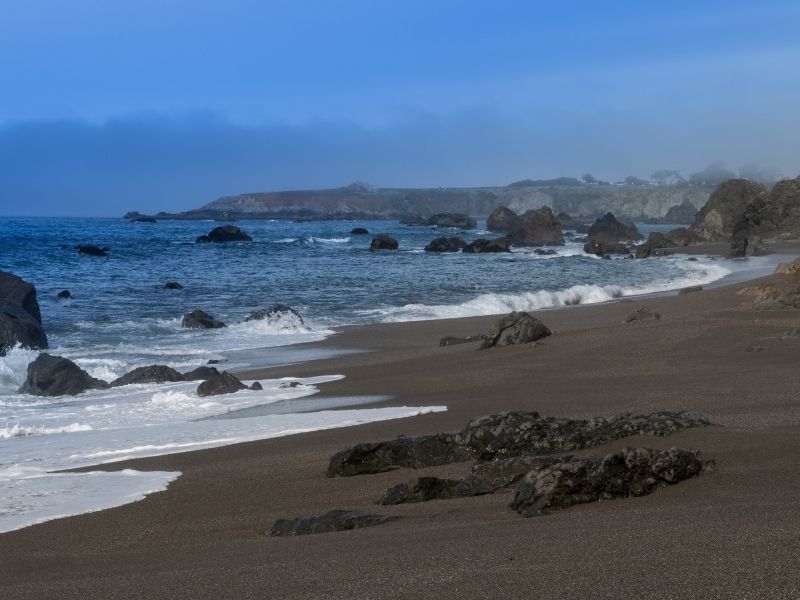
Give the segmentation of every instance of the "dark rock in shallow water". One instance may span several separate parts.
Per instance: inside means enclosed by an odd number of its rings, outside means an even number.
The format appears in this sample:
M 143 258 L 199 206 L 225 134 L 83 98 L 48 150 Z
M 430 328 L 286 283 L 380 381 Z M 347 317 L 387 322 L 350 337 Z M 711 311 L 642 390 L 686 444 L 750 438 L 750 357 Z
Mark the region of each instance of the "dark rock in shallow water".
M 142 216 L 130 220 L 130 222 L 135 223 L 156 223 L 157 221 L 154 217 L 148 216 Z
M 370 251 L 381 250 L 397 250 L 399 246 L 398 242 L 393 238 L 389 236 L 385 235 L 378 235 L 373 238 L 370 247 Z
M 426 222 L 427 225 L 441 227 L 449 227 L 461 229 L 474 229 L 477 225 L 476 220 L 468 215 L 457 213 L 439 213 L 428 218 Z
M 72 295 L 71 295 L 70 291 L 65 289 L 65 290 L 60 291 L 57 295 L 57 299 L 62 300 L 67 300 L 72 299 Z
M 196 242 L 201 243 L 211 242 L 216 243 L 222 243 L 234 241 L 252 241 L 252 239 L 248 234 L 238 227 L 231 225 L 227 225 L 217 227 L 211 230 L 207 235 L 203 235 L 196 238 Z
M 248 388 L 239 379 L 227 371 L 222 372 L 211 376 L 200 384 L 197 389 L 197 395 L 203 397 L 215 395 L 220 395 L 233 393 Z
M 381 472 L 400 467 L 417 468 L 441 465 L 477 459 L 483 461 L 527 455 L 551 454 L 576 451 L 634 435 L 664 436 L 690 428 L 710 425 L 706 419 L 692 416 L 687 413 L 663 411 L 646 415 L 625 414 L 587 419 L 572 419 L 541 416 L 534 412 L 505 412 L 473 419 L 461 432 L 454 434 L 441 433 L 413 438 L 400 437 L 384 442 L 358 444 L 338 452 L 331 457 L 327 472 L 329 477 Z
M 91 389 L 104 389 L 109 387 L 108 383 L 92 377 L 73 362 L 65 358 L 42 353 L 32 362 L 28 365 L 26 380 L 17 393 L 44 396 L 76 395 Z
M 539 209 L 525 212 L 521 217 L 523 224 L 522 228 L 513 233 L 511 238 L 514 245 L 525 246 L 564 245 L 564 240 L 561 225 L 549 207 L 545 206 Z
M 460 237 L 442 237 L 432 240 L 424 249 L 425 252 L 456 252 L 461 250 L 466 246 L 466 242 Z
M 137 368 L 127 373 L 121 377 L 111 382 L 110 386 L 115 387 L 132 384 L 159 383 L 184 381 L 183 375 L 176 370 L 165 365 L 151 365 Z
M 181 327 L 186 328 L 209 329 L 222 328 L 226 326 L 223 322 L 219 321 L 204 311 L 196 309 L 183 316 Z
M 647 307 L 641 307 L 626 317 L 625 322 L 632 322 L 636 321 L 641 322 L 646 322 L 658 320 L 661 316 L 660 314 Z
M 595 222 L 590 228 L 588 232 L 588 241 L 595 241 L 607 246 L 613 246 L 622 242 L 642 240 L 642 236 L 637 229 L 632 223 L 623 223 L 617 220 L 612 213 L 609 212 Z
M 201 366 L 185 373 L 181 376 L 184 381 L 206 380 L 212 377 L 218 376 L 220 373 L 215 367 Z
M 251 390 L 255 391 L 259 391 L 263 390 L 263 387 L 261 383 L 257 381 L 255 381 L 250 387 Z
M 352 235 L 368 235 L 369 231 L 365 228 L 357 227 L 358 228 L 353 228 L 350 233 Z
M 379 525 L 400 519 L 396 516 L 386 515 L 372 515 L 355 511 L 333 510 L 320 516 L 304 517 L 299 517 L 292 519 L 279 519 L 264 533 L 269 537 L 282 537 L 324 533 L 357 529 Z
M 299 381 L 291 381 L 289 382 L 285 382 L 280 384 L 279 387 L 281 389 L 289 389 L 298 387 L 302 385 Z
M 265 320 L 271 323 L 297 327 L 304 326 L 304 321 L 302 317 L 299 313 L 289 306 L 284 304 L 274 304 L 262 309 L 252 311 L 245 319 L 245 321 L 261 320 Z
M 555 255 L 559 254 L 555 250 L 551 249 L 540 249 L 538 248 L 534 250 L 534 253 L 538 255 Z
M 523 220 L 512 210 L 506 207 L 502 206 L 493 210 L 491 214 L 487 217 L 486 226 L 489 231 L 511 234 L 515 233 L 523 228 Z
M 501 238 L 489 240 L 478 238 L 463 248 L 462 252 L 467 253 L 485 253 L 510 252 L 511 244 L 510 240 L 506 238 Z
M 583 249 L 586 254 L 591 254 L 605 258 L 609 258 L 611 254 L 629 254 L 631 250 L 629 247 L 622 243 L 618 243 L 609 245 L 595 240 L 592 240 L 585 243 Z
M 529 472 L 518 484 L 509 508 L 527 517 L 542 514 L 550 509 L 566 508 L 572 505 L 606 499 L 642 496 L 651 493 L 658 487 L 674 484 L 697 475 L 704 469 L 704 462 L 692 451 L 675 448 L 663 451 L 644 448 L 626 448 L 607 454 L 602 460 L 584 459 L 569 459 Z
M 0 271 L 0 356 L 4 356 L 8 350 L 18 344 L 23 347 L 35 349 L 46 349 L 48 345 L 47 337 L 41 323 L 41 315 L 34 286 L 13 274 L 6 272 Z
M 84 254 L 94 256 L 99 256 L 103 257 L 108 255 L 109 248 L 101 248 L 96 246 L 88 245 L 80 245 L 75 247 L 77 248 L 79 254 Z
M 439 345 L 443 347 L 448 346 L 457 345 L 467 343 L 478 342 L 478 341 L 482 342 L 486 340 L 486 336 L 482 334 L 466 336 L 459 337 L 457 336 L 446 336 L 440 339 Z
M 164 284 L 164 288 L 167 289 L 183 289 L 183 285 L 176 281 L 171 281 Z
M 548 336 L 552 333 L 540 320 L 525 312 L 512 312 L 494 323 L 492 330 L 486 337 L 481 347 L 483 349 L 502 346 L 531 343 Z

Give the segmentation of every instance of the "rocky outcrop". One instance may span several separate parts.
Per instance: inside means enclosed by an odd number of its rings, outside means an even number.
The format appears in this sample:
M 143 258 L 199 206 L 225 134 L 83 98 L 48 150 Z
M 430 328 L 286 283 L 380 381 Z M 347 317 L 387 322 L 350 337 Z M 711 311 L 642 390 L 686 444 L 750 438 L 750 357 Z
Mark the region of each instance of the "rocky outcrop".
M 224 328 L 226 324 L 216 319 L 204 311 L 199 309 L 195 309 L 189 313 L 185 314 L 182 319 L 181 325 L 183 328 L 206 329 Z
M 102 257 L 108 256 L 109 248 L 105 247 L 99 247 L 91 245 L 79 245 L 75 247 L 78 251 L 79 254 L 86 254 L 86 255 Z
M 511 241 L 506 238 L 502 238 L 487 240 L 488 239 L 479 238 L 464 247 L 462 252 L 467 253 L 486 253 L 509 252 L 511 251 Z
M 662 220 L 664 223 L 685 224 L 690 224 L 694 223 L 698 210 L 687 198 L 681 204 L 670 207 L 666 214 Z
M 520 246 L 564 245 L 564 240 L 561 225 L 549 207 L 546 206 L 536 210 L 528 211 L 521 216 L 522 227 L 511 234 L 512 244 Z
M 468 215 L 459 213 L 438 213 L 428 218 L 426 224 L 431 226 L 457 228 L 458 229 L 474 229 L 477 225 L 476 220 Z
M 213 228 L 208 234 L 197 237 L 195 242 L 202 243 L 223 243 L 235 241 L 252 241 L 252 237 L 238 227 L 231 225 L 226 225 Z
M 148 216 L 141 216 L 130 220 L 130 222 L 135 223 L 151 223 L 149 224 L 157 223 L 157 221 L 154 217 Z
M 219 372 L 215 367 L 201 366 L 187 372 L 182 375 L 182 380 L 187 381 L 206 380 L 221 374 Z
M 582 220 L 574 217 L 569 214 L 565 212 L 561 212 L 556 215 L 556 219 L 561 223 L 562 228 L 575 229 L 584 224 Z
M 367 514 L 356 511 L 333 510 L 322 515 L 316 516 L 277 520 L 265 533 L 268 537 L 286 537 L 342 531 L 351 530 L 380 525 L 399 519 L 397 516 Z
M 399 246 L 398 241 L 391 237 L 386 235 L 378 235 L 373 238 L 370 247 L 370 251 L 385 250 L 397 250 Z
M 441 237 L 433 240 L 424 248 L 424 252 L 458 252 L 465 248 L 467 244 L 461 237 Z
M 588 232 L 588 241 L 594 241 L 609 246 L 613 246 L 620 243 L 637 241 L 643 238 L 633 223 L 622 223 L 611 213 L 607 213 L 602 217 L 597 219 Z
M 548 336 L 553 332 L 538 319 L 525 311 L 521 312 L 513 312 L 497 320 L 481 346 L 482 349 L 519 344 L 528 344 Z
M 661 316 L 660 313 L 654 311 L 648 307 L 643 306 L 638 308 L 637 310 L 630 314 L 625 319 L 625 323 L 634 322 L 647 322 L 659 320 Z
M 7 272 L 0 271 L 0 356 L 4 356 L 8 350 L 18 344 L 25 348 L 38 349 L 46 349 L 48 345 L 47 337 L 42 325 L 40 309 L 38 304 L 35 287 L 17 276 Z
M 196 392 L 198 396 L 204 397 L 234 393 L 247 388 L 239 379 L 227 371 L 220 372 L 222 373 L 213 374 L 199 385 Z
M 696 453 L 681 449 L 657 450 L 629 447 L 606 455 L 601 459 L 571 458 L 528 472 L 518 484 L 509 508 L 527 517 L 543 514 L 550 510 L 567 508 L 577 504 L 617 498 L 637 497 L 652 493 L 656 488 L 674 484 L 700 474 L 704 468 L 704 463 Z
M 180 372 L 166 365 L 152 365 L 138 368 L 131 371 L 111 382 L 110 386 L 115 387 L 132 384 L 158 383 L 183 381 L 184 377 Z
M 504 206 L 500 206 L 493 210 L 486 220 L 486 226 L 489 231 L 509 234 L 513 234 L 523 228 L 523 220 L 512 210 Z
M 331 457 L 327 472 L 329 477 L 376 473 L 400 467 L 420 468 L 473 460 L 488 461 L 527 455 L 541 455 L 576 451 L 634 435 L 664 436 L 690 428 L 709 426 L 708 420 L 682 412 L 671 412 L 666 411 L 643 415 L 624 414 L 586 419 L 573 419 L 542 416 L 535 412 L 505 412 L 473 419 L 460 433 L 441 433 L 413 438 L 401 437 L 383 442 L 358 444 L 338 452 Z
M 27 378 L 17 393 L 41 396 L 49 396 L 76 395 L 91 389 L 104 389 L 109 387 L 108 383 L 92 377 L 73 362 L 65 358 L 43 353 L 27 366 Z
M 727 242 L 737 221 L 741 218 L 747 205 L 757 197 L 766 192 L 766 188 L 761 184 L 745 179 L 732 179 L 722 183 L 713 191 L 705 205 L 698 212 L 691 229 L 701 240 L 709 242 Z
M 369 231 L 365 228 L 358 227 L 354 228 L 350 231 L 351 236 L 352 235 L 369 235 Z
M 245 321 L 264 320 L 271 324 L 282 326 L 286 328 L 299 328 L 304 327 L 304 320 L 302 316 L 289 305 L 277 303 L 279 304 L 273 304 L 265 308 L 257 310 L 251 312 L 245 317 Z

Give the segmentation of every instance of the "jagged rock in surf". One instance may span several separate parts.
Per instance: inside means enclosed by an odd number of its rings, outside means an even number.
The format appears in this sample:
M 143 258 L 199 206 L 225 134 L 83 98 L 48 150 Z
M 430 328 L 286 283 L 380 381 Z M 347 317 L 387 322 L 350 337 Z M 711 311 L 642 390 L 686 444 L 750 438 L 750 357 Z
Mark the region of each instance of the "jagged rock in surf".
M 26 380 L 18 390 L 19 394 L 30 394 L 38 396 L 49 396 L 76 395 L 91 389 L 104 389 L 109 387 L 108 383 L 92 377 L 73 362 L 65 358 L 43 353 L 28 365 Z
M 271 324 L 280 325 L 287 328 L 300 328 L 304 327 L 304 321 L 302 316 L 289 305 L 277 303 L 279 304 L 273 304 L 265 308 L 256 310 L 249 313 L 244 321 L 264 320 Z
M 180 372 L 166 365 L 151 365 L 137 368 L 131 371 L 111 382 L 110 386 L 115 387 L 132 384 L 158 383 L 183 381 L 184 377 Z
M 247 388 L 247 386 L 236 377 L 227 371 L 212 375 L 203 381 L 198 387 L 196 392 L 198 396 L 204 397 L 216 395 L 230 394 Z
M 181 324 L 182 328 L 211 329 L 222 328 L 226 326 L 224 322 L 219 321 L 204 311 L 199 309 L 196 309 L 184 315 Z
M 609 212 L 602 217 L 596 220 L 594 224 L 589 228 L 587 242 L 596 242 L 602 246 L 613 247 L 621 243 L 637 241 L 642 239 L 642 236 L 637 229 L 632 223 L 623 223 L 616 219 L 614 215 Z
M 215 367 L 201 366 L 187 372 L 182 375 L 182 380 L 187 381 L 205 380 L 220 375 L 219 371 Z

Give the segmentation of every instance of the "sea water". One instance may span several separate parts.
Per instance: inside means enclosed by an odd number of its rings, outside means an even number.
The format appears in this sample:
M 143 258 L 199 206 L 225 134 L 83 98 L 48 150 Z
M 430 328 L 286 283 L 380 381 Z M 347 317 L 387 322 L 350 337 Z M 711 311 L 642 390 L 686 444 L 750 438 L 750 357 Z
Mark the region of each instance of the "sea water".
M 426 254 L 422 248 L 435 237 L 460 233 L 453 230 L 406 226 L 390 221 L 324 222 L 246 221 L 237 223 L 253 237 L 253 242 L 196 244 L 194 239 L 220 223 L 197 221 L 161 221 L 155 224 L 130 223 L 121 219 L 7 218 L 0 220 L 0 267 L 36 285 L 51 354 L 68 357 L 95 377 L 110 381 L 141 365 L 166 364 L 184 372 L 215 360 L 225 369 L 287 364 L 324 357 L 324 351 L 293 348 L 296 344 L 324 339 L 338 325 L 471 316 L 607 301 L 615 298 L 712 283 L 742 265 L 705 256 L 693 261 L 681 256 L 634 260 L 603 260 L 583 253 L 581 240 L 570 241 L 548 257 L 524 248 L 501 254 Z M 363 409 L 357 399 L 315 398 L 319 384 L 342 376 L 331 372 L 286 387 L 287 380 L 261 380 L 263 389 L 201 399 L 196 393 L 197 382 L 134 385 L 88 392 L 75 397 L 41 398 L 16 394 L 37 351 L 14 348 L 0 363 L 0 532 L 50 519 L 120 505 L 165 488 L 180 473 L 127 470 L 61 474 L 60 470 L 387 419 L 401 418 L 447 409 L 442 406 L 409 406 Z M 228 324 L 224 329 L 191 330 L 180 328 L 182 314 L 199 307 Z M 248 312 L 275 303 L 289 304 L 304 317 L 246 322 Z M 401 245 L 398 252 L 369 252 L 370 236 L 350 235 L 354 226 L 395 237 Z M 109 247 L 107 258 L 77 254 L 78 243 Z M 467 240 L 491 236 L 480 222 L 478 230 L 462 233 Z M 73 299 L 62 302 L 55 296 L 67 288 Z M 164 289 L 166 281 L 179 281 L 184 289 Z M 645 233 L 658 227 L 640 226 Z

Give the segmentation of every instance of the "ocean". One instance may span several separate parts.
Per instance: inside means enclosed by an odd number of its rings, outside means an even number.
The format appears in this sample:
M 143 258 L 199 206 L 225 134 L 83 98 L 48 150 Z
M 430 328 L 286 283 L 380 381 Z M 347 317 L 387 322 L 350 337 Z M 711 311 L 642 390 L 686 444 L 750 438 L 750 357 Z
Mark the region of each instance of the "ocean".
M 704 256 L 692 261 L 681 255 L 640 260 L 604 260 L 582 253 L 582 241 L 570 241 L 553 255 L 543 256 L 526 247 L 502 254 L 431 254 L 422 250 L 433 238 L 458 232 L 386 221 L 323 222 L 247 221 L 238 223 L 255 241 L 197 245 L 194 240 L 220 223 L 197 221 L 128 222 L 122 219 L 0 218 L 0 268 L 35 284 L 52 354 L 68 357 L 95 377 L 110 381 L 139 366 L 164 363 L 184 372 L 214 360 L 227 370 L 292 363 L 326 356 L 324 352 L 292 347 L 299 343 L 322 340 L 340 325 L 474 316 L 597 302 L 712 283 L 739 270 L 755 268 L 750 264 Z M 319 395 L 317 385 L 343 376 L 332 372 L 285 386 L 296 379 L 261 380 L 264 389 L 202 399 L 195 394 L 197 382 L 136 385 L 93 391 L 74 397 L 40 398 L 16 394 L 37 351 L 15 348 L 0 360 L 0 532 L 55 518 L 125 504 L 167 487 L 180 473 L 136 471 L 53 473 L 60 470 L 290 434 L 446 410 L 446 406 L 403 406 L 365 409 L 358 406 L 375 398 L 332 398 Z M 199 307 L 229 325 L 221 330 L 190 330 L 180 328 L 182 314 Z M 245 322 L 248 312 L 276 303 L 288 304 L 304 317 Z M 396 237 L 399 251 L 369 252 L 371 235 L 350 235 L 355 226 Z M 78 243 L 109 247 L 107 258 L 77 254 Z M 492 237 L 481 224 L 464 238 Z M 638 225 L 643 234 L 672 226 Z M 184 289 L 164 289 L 166 281 L 179 281 Z M 57 300 L 57 293 L 68 288 L 73 299 Z M 247 411 L 266 404 L 275 410 Z

